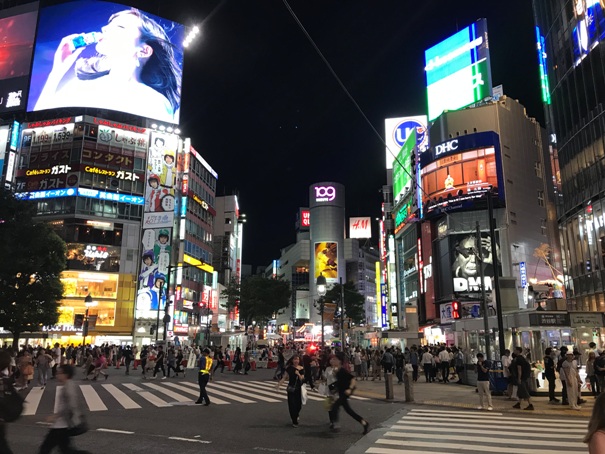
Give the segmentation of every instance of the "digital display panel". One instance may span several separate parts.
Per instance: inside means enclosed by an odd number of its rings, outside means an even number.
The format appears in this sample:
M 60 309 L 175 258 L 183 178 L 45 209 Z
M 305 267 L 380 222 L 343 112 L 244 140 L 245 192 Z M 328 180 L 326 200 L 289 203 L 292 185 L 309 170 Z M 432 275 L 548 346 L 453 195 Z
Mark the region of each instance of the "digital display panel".
M 319 242 L 314 244 L 315 256 L 315 277 L 317 277 L 321 274 L 325 277 L 327 283 L 333 283 L 338 281 L 338 247 L 336 242 Z
M 492 92 L 487 25 L 486 19 L 481 19 L 436 45 L 425 51 L 425 69 L 427 85 L 428 115 L 429 121 L 435 120 L 445 110 L 457 110 L 491 96 Z
M 485 292 L 491 292 L 493 289 L 493 279 L 496 271 L 501 275 L 501 263 L 499 239 L 496 233 L 496 251 L 492 250 L 490 233 L 484 232 L 480 232 L 480 243 L 478 244 L 476 234 L 474 233 L 450 235 L 449 239 L 451 250 L 450 254 L 452 261 L 452 265 L 453 293 L 474 293 L 481 292 L 481 267 L 483 267 Z
M 599 41 L 605 39 L 605 15 L 604 13 L 605 1 L 601 0 L 572 0 L 572 4 L 575 23 L 572 32 L 572 43 L 575 65 L 579 64 L 599 43 Z
M 499 139 L 498 135 L 492 132 L 484 132 L 459 137 L 437 145 L 431 149 L 430 153 L 426 153 L 421 156 L 421 181 L 422 189 L 421 200 L 423 208 L 423 215 L 427 217 L 449 211 L 475 209 L 478 201 L 484 199 L 487 191 L 491 191 L 491 197 L 504 201 Z
M 98 1 L 85 0 L 41 8 L 34 54 L 29 98 L 27 106 L 28 111 L 70 107 L 86 107 L 118 111 L 175 124 L 179 121 L 183 56 L 182 47 L 184 29 L 183 25 L 120 4 Z
M 396 203 L 409 193 L 413 186 L 414 181 L 413 176 L 413 167 L 412 158 L 413 158 L 416 146 L 416 130 L 412 129 L 407 139 L 398 154 L 397 159 L 393 164 L 393 195 L 395 203 Z
M 548 76 L 548 71 L 547 56 L 544 36 L 542 35 L 539 27 L 535 27 L 536 35 L 536 42 L 538 55 L 541 89 L 541 93 L 543 102 L 549 105 L 551 104 L 550 88 Z
M 0 113 L 21 110 L 25 110 L 29 80 L 30 69 L 33 51 L 36 28 L 38 3 L 30 4 L 0 11 Z
M 58 189 L 42 191 L 25 192 L 15 194 L 16 197 L 27 200 L 34 200 L 65 197 L 78 196 L 88 198 L 99 199 L 144 206 L 145 202 L 143 197 L 125 194 L 113 193 L 94 189 L 80 188 L 67 188 L 65 189 Z
M 416 131 L 417 144 L 418 152 L 422 153 L 429 148 L 429 144 L 428 123 L 426 114 L 414 116 L 397 118 L 390 118 L 385 120 L 385 130 L 386 156 L 386 168 L 389 169 L 393 168 L 393 162 L 398 152 L 404 144 L 410 133 L 414 128 Z

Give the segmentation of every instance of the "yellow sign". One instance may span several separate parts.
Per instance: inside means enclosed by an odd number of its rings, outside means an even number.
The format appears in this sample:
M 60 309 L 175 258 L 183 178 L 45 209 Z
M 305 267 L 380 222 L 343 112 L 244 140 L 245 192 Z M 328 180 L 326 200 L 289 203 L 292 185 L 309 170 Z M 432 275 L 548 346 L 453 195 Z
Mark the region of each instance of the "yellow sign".
M 209 273 L 213 273 L 214 272 L 214 268 L 212 266 L 192 257 L 186 254 L 185 254 L 183 258 L 183 261 L 200 269 Z
M 194 193 L 193 195 L 193 200 L 200 204 L 205 210 L 208 210 L 208 204 L 196 195 Z
M 45 169 L 37 169 L 27 170 L 26 172 L 26 176 L 33 176 L 49 174 L 51 173 L 51 169 L 49 168 Z

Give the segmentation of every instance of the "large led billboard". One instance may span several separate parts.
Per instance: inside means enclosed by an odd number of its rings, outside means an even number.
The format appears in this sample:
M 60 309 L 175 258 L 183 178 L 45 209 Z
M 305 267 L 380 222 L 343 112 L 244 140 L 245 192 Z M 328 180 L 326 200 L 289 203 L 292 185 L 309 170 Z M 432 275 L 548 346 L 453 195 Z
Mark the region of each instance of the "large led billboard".
M 499 138 L 497 134 L 492 132 L 483 132 L 459 137 L 437 145 L 428 152 L 421 155 L 421 175 L 423 215 L 427 217 L 433 215 L 449 211 L 475 209 L 478 201 L 485 198 L 487 191 L 491 191 L 492 198 L 498 199 L 503 202 L 504 198 L 502 179 Z
M 319 242 L 314 244 L 315 260 L 315 277 L 322 275 L 326 278 L 326 283 L 334 283 L 338 281 L 338 248 L 336 242 Z
M 427 116 L 425 115 L 412 116 L 397 118 L 391 118 L 385 119 L 385 133 L 386 155 L 386 169 L 393 169 L 393 162 L 398 152 L 404 144 L 411 131 L 415 129 L 416 133 L 418 153 L 425 152 L 429 147 L 429 140 Z
M 453 288 L 453 293 L 470 293 L 481 292 L 481 268 L 483 268 L 484 282 L 484 288 L 487 293 L 493 290 L 493 279 L 496 272 L 501 273 L 501 263 L 499 239 L 496 235 L 496 251 L 492 250 L 490 233 L 481 232 L 480 237 L 480 243 L 477 242 L 476 233 L 450 235 L 449 240 L 451 249 L 450 254 L 452 265 L 451 271 Z
M 21 110 L 25 109 L 30 70 L 36 27 L 38 3 L 33 3 L 0 11 L 0 113 Z
M 395 203 L 396 203 L 409 193 L 412 189 L 414 183 L 413 174 L 413 162 L 412 162 L 416 147 L 416 132 L 414 128 L 412 130 L 397 156 L 397 160 L 393 164 L 393 196 Z
M 457 110 L 491 96 L 492 92 L 487 25 L 486 19 L 481 19 L 425 51 L 425 69 L 427 85 L 428 115 L 429 121 L 435 120 L 445 110 Z
M 605 0 L 572 0 L 572 4 L 575 22 L 572 32 L 572 43 L 575 65 L 579 64 L 585 56 L 589 53 L 598 45 L 601 40 L 605 39 L 605 16 L 604 12 L 605 4 Z
M 29 99 L 27 106 L 28 111 L 70 107 L 85 107 L 114 110 L 170 123 L 178 123 L 181 97 L 181 82 L 183 58 L 182 46 L 184 30 L 183 25 L 115 3 L 85 0 L 41 8 L 33 61 Z

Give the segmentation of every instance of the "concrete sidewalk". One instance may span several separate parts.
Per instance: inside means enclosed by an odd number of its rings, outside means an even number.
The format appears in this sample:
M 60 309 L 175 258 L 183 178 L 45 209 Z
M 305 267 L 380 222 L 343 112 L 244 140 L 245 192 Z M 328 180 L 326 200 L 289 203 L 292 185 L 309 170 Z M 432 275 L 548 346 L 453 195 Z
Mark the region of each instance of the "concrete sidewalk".
M 447 384 L 437 382 L 433 383 L 426 383 L 423 377 L 417 382 L 413 384 L 414 404 L 441 406 L 469 409 L 476 409 L 479 405 L 479 398 L 474 387 L 451 382 Z M 581 406 L 581 410 L 573 410 L 567 406 L 548 404 L 548 397 L 537 396 L 531 398 L 535 411 L 525 411 L 512 408 L 516 402 L 508 399 L 503 396 L 492 396 L 494 411 L 544 415 L 589 418 L 591 414 L 594 402 L 594 397 L 585 393 L 583 397 L 587 402 Z M 369 380 L 357 380 L 355 394 L 359 396 L 382 400 L 386 400 L 386 391 L 384 379 L 375 381 Z M 397 378 L 393 375 L 393 382 L 394 398 L 392 402 L 405 403 L 404 384 L 397 384 Z M 522 407 L 526 406 L 525 402 Z

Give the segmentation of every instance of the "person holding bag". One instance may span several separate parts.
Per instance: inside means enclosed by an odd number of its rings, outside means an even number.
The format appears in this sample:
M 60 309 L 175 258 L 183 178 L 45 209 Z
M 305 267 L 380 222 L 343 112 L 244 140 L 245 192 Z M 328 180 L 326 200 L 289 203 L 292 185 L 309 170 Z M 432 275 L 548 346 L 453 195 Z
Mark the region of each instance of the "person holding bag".
M 282 377 L 277 384 L 277 391 L 279 391 L 281 383 L 287 380 L 288 381 L 287 390 L 287 396 L 289 413 L 292 421 L 292 427 L 297 428 L 299 424 L 299 415 L 302 408 L 302 389 L 304 378 L 304 368 L 300 363 L 300 357 L 297 355 L 293 355 L 289 361 L 285 371 Z
M 78 450 L 71 446 L 71 437 L 83 434 L 88 430 L 82 409 L 78 387 L 73 381 L 73 377 L 75 373 L 73 366 L 65 364 L 58 367 L 56 376 L 63 387 L 58 400 L 56 413 L 50 418 L 53 422 L 51 428 L 40 447 L 39 454 L 49 454 L 57 445 L 62 453 L 84 454 L 88 454 L 88 451 Z

